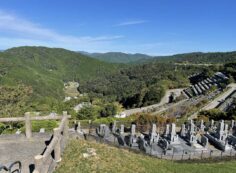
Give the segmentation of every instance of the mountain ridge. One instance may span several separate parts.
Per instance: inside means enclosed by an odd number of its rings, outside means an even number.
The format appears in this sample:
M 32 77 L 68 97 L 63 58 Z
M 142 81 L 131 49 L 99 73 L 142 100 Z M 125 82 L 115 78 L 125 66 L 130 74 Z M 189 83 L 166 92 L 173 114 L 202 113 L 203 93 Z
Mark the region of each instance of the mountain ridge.
M 132 54 L 131 53 L 115 52 L 97 53 L 91 53 L 82 51 L 78 52 L 91 57 L 97 59 L 107 62 L 114 63 L 133 63 L 139 61 L 137 60 L 146 59 L 150 59 L 154 57 L 152 56 L 140 53 L 136 53 Z
M 119 67 L 119 64 L 114 64 L 103 62 L 75 52 L 64 49 L 58 48 L 37 47 L 29 46 L 25 46 L 23 47 L 19 47 L 8 49 L 3 52 L 0 52 L 0 85 L 15 85 L 21 83 L 28 85 L 33 87 L 34 93 L 37 97 L 45 97 L 49 96 L 57 98 L 63 98 L 63 83 L 69 81 L 73 81 L 84 82 L 102 75 L 116 71 Z

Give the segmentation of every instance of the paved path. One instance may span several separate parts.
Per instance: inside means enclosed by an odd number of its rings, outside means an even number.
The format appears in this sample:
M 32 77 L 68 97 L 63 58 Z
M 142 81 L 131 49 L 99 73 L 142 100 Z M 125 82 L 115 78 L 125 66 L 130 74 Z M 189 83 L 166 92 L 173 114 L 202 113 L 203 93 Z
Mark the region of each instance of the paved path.
M 160 102 L 160 103 L 144 107 L 132 109 L 126 110 L 123 112 L 128 116 L 129 116 L 136 113 L 145 112 L 149 110 L 150 109 L 155 109 L 160 107 L 161 110 L 161 106 L 162 106 L 168 103 L 169 102 L 169 98 L 172 92 L 176 94 L 178 97 L 184 89 L 185 88 L 181 88 L 179 89 L 175 89 L 167 90 L 165 95 Z
M 225 92 L 223 93 L 207 105 L 206 106 L 201 109 L 203 110 L 208 110 L 216 108 L 220 103 L 221 102 L 225 100 L 230 94 L 236 90 L 236 85 L 234 82 L 233 84 L 229 84 L 228 87 L 229 89 Z
M 31 173 L 34 167 L 32 166 L 34 163 L 34 156 L 42 153 L 44 150 L 46 146 L 45 141 L 49 140 L 51 136 L 50 134 L 34 134 L 32 139 L 28 140 L 26 138 L 23 134 L 21 135 L 0 135 L 0 164 L 7 165 L 5 164 L 11 163 L 17 161 L 21 161 L 23 167 L 22 172 L 23 173 Z
M 233 84 L 230 84 L 226 87 L 228 88 L 227 91 L 221 94 L 208 104 L 202 108 L 200 109 L 189 117 L 188 119 L 190 120 L 191 119 L 197 118 L 199 112 L 203 110 L 208 110 L 216 108 L 220 103 L 220 102 L 225 100 L 230 94 L 236 90 L 236 83 L 231 83 Z

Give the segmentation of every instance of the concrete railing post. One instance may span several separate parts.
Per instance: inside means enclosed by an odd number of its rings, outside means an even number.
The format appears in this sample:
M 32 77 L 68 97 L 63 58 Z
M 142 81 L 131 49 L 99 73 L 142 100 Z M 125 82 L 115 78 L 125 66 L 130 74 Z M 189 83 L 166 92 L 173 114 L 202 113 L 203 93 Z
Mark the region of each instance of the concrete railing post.
M 67 140 L 69 135 L 68 134 L 69 127 L 68 116 L 67 118 L 68 114 L 67 116 L 67 111 L 63 111 L 63 117 L 66 117 L 66 119 L 63 130 L 63 135 L 65 139 L 66 140 Z
M 56 158 L 54 158 L 56 162 L 60 162 L 61 160 L 61 148 L 60 144 L 61 136 L 60 137 L 61 133 L 60 135 L 60 129 L 59 128 L 55 128 L 53 129 L 54 133 L 54 137 L 57 138 L 58 138 L 58 140 L 56 144 L 55 143 L 54 152 L 54 157 Z
M 41 173 L 41 167 L 43 164 L 43 156 L 42 155 L 38 155 L 36 156 L 35 156 L 34 160 L 35 168 L 33 172 L 34 173 Z
M 28 112 L 26 113 L 25 114 L 25 130 L 26 138 L 30 139 L 32 136 L 32 130 L 30 118 L 30 113 Z

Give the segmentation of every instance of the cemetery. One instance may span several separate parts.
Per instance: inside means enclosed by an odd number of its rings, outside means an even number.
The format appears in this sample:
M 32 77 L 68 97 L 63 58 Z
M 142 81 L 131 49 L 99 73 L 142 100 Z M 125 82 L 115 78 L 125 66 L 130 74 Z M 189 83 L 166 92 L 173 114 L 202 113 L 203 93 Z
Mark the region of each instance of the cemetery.
M 156 124 L 152 124 L 151 128 L 147 128 L 146 130 L 142 130 L 134 124 L 129 127 L 125 127 L 122 123 L 118 126 L 116 122 L 109 126 L 104 124 L 100 124 L 95 130 L 91 130 L 96 127 L 91 128 L 89 132 L 85 132 L 87 131 L 82 129 L 77 129 L 80 133 L 82 132 L 86 139 L 94 139 L 98 141 L 137 151 L 143 152 L 149 155 L 164 159 L 172 160 L 172 159 L 176 160 L 193 159 L 199 159 L 213 157 L 235 156 L 236 152 L 236 124 L 233 119 L 230 123 L 223 120 L 216 122 L 212 120 L 209 122 L 205 122 L 202 120 L 199 122 L 195 122 L 191 120 L 178 127 L 177 127 L 175 123 L 168 124 L 167 123 L 163 131 L 157 128 Z
M 196 74 L 189 77 L 190 83 L 191 81 L 191 86 L 185 89 L 183 92 L 187 98 L 191 98 L 195 96 L 199 96 L 206 93 L 206 92 L 210 90 L 213 85 L 219 89 L 223 88 L 222 87 L 222 83 L 223 85 L 228 79 L 228 77 L 221 72 L 217 72 L 211 77 L 207 77 L 203 76 L 200 74 Z
M 217 108 L 221 110 L 226 112 L 233 108 L 234 107 L 234 103 L 233 105 L 235 98 L 236 100 L 236 90 L 234 90 L 229 96 L 224 99 L 226 100 L 220 101 L 222 102 L 218 105 L 217 105 L 216 109 Z
M 70 129 L 68 120 L 71 116 L 66 114 L 68 113 L 64 111 L 62 116 L 52 113 L 44 117 L 36 115 L 32 116 L 26 112 L 25 117 L 7 118 L 1 118 L 0 122 L 25 122 L 25 137 L 19 128 L 14 135 L 4 136 L 0 136 L 1 140 L 0 147 L 2 153 L 6 153 L 12 150 L 16 150 L 1 160 L 0 171 L 4 170 L 12 172 L 13 169 L 23 170 L 25 172 L 41 173 L 42 172 L 53 172 L 61 159 L 62 154 L 68 139 L 76 139 L 88 141 L 92 140 L 98 143 L 105 143 L 107 147 L 112 146 L 130 151 L 134 153 L 139 153 L 165 160 L 173 160 L 177 161 L 184 160 L 196 160 L 212 158 L 215 159 L 236 158 L 236 124 L 234 120 L 230 121 L 221 120 L 216 122 L 212 120 L 209 122 L 190 120 L 182 124 L 168 123 L 160 127 L 156 124 L 149 124 L 139 125 L 116 121 L 110 124 L 93 124 L 90 119 L 86 127 L 79 122 L 74 122 Z M 223 111 L 228 111 L 235 106 L 234 102 L 236 97 L 236 91 L 235 84 L 228 85 L 230 89 L 226 90 L 226 92 L 222 92 L 222 85 L 226 84 L 228 79 L 222 72 L 216 72 L 212 78 L 205 78 L 198 74 L 190 76 L 190 80 L 192 84 L 189 88 L 180 90 L 187 97 L 186 101 L 193 101 L 192 97 L 201 98 L 197 96 L 208 97 L 206 93 L 214 86 L 217 88 L 217 92 L 220 96 L 220 101 L 213 101 L 205 107 L 210 109 L 215 108 L 219 109 Z M 31 121 L 39 121 L 42 120 L 61 120 L 59 127 L 53 129 L 53 135 L 47 133 L 43 127 L 38 132 L 33 134 L 31 125 Z M 87 158 L 96 156 L 96 151 L 92 148 L 88 148 L 86 153 L 83 153 L 83 157 Z M 75 111 L 79 110 L 90 103 L 84 102 L 75 107 Z M 169 99 L 175 99 L 175 94 L 171 93 Z M 22 152 L 25 158 L 21 158 Z

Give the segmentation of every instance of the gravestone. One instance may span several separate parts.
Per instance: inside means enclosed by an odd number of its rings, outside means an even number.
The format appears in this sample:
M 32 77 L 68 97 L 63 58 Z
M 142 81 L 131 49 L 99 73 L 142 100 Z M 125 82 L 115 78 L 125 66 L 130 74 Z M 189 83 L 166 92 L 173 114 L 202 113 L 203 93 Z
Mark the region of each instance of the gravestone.
M 134 136 L 135 135 L 136 125 L 134 124 L 132 124 L 131 129 L 131 135 Z
M 188 143 L 189 145 L 194 146 L 197 144 L 196 128 L 196 127 L 192 119 L 188 124 L 188 126 L 186 134 L 184 138 Z
M 177 136 L 176 131 L 176 125 L 177 124 L 173 123 L 171 125 L 171 131 L 169 135 L 170 140 L 170 144 L 179 144 L 178 134 Z
M 139 146 L 138 143 L 138 139 L 136 135 L 136 130 L 135 132 L 136 128 L 136 126 L 137 125 L 133 124 L 131 126 L 131 133 L 129 137 L 129 143 L 130 147 L 138 147 Z
M 170 132 L 170 125 L 168 124 L 166 124 L 165 135 L 166 138 L 169 134 Z
M 225 141 L 227 137 L 228 133 L 227 135 L 228 130 L 225 129 L 225 127 L 224 120 L 221 120 L 217 129 L 217 131 L 216 135 L 218 139 L 218 140 L 223 141 Z
M 114 121 L 112 127 L 112 132 L 115 133 L 116 131 L 116 121 Z
M 109 127 L 104 124 L 102 124 L 99 126 L 100 127 L 96 129 L 96 131 L 98 135 L 99 136 L 103 138 L 106 138 L 110 136 L 110 131 Z
M 45 133 L 45 128 L 40 128 L 39 134 L 40 133 Z
M 204 121 L 202 120 L 201 120 L 200 125 L 200 129 L 203 133 L 205 129 Z
M 233 120 L 231 120 L 231 128 L 233 129 L 235 125 L 235 121 Z
M 182 124 L 180 133 L 181 137 L 185 137 L 186 135 L 186 129 L 185 124 Z
M 210 128 L 213 129 L 214 129 L 214 120 L 211 120 L 211 123 Z
M 208 139 L 206 136 L 202 135 L 201 136 L 199 140 L 199 142 L 203 147 L 207 148 L 205 147 L 208 147 L 208 142 L 209 144 Z
M 124 133 L 124 126 L 125 125 L 121 124 L 120 129 L 120 134 L 123 135 Z
M 150 139 L 149 143 L 150 145 L 153 144 L 157 144 L 159 139 L 159 134 L 157 134 L 156 129 L 156 124 L 153 124 L 152 127 L 151 131 L 149 135 Z
M 79 134 L 83 134 L 83 132 L 81 128 L 81 123 L 79 121 L 77 124 L 77 130 L 76 130 Z
M 18 128 L 15 134 L 18 135 L 22 134 L 21 133 L 21 130 L 19 129 Z

